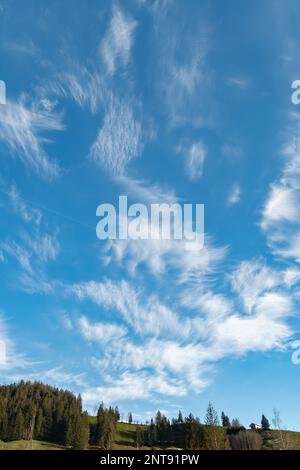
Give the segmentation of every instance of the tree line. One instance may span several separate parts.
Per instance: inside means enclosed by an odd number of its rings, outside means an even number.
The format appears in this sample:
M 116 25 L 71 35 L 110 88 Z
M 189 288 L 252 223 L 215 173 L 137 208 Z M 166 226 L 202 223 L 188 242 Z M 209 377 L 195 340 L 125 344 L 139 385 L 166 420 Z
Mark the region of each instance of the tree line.
M 118 407 L 105 407 L 102 402 L 97 411 L 96 417 L 89 418 L 88 413 L 83 411 L 81 397 L 70 392 L 37 382 L 32 383 L 22 381 L 17 384 L 0 386 L 0 441 L 11 441 L 23 439 L 30 441 L 35 440 L 42 440 L 61 444 L 69 448 L 78 449 L 84 449 L 91 445 L 101 449 L 112 449 L 116 441 L 117 435 L 117 424 L 120 419 L 120 413 Z M 273 424 L 274 428 L 270 434 L 270 422 L 263 414 L 260 427 L 252 423 L 249 430 L 242 426 L 237 418 L 231 420 L 223 411 L 220 420 L 214 406 L 209 402 L 203 423 L 191 413 L 185 417 L 179 412 L 178 417 L 171 420 L 159 411 L 151 421 L 145 424 L 132 426 L 134 436 L 134 444 L 137 449 L 144 447 L 157 448 L 163 448 L 172 447 L 193 450 L 205 449 L 220 450 L 260 450 L 265 443 L 271 448 L 288 449 L 293 447 L 289 433 L 282 430 L 279 412 L 275 410 Z M 133 417 L 131 411 L 128 415 L 128 424 L 133 424 Z
M 141 448 L 145 446 L 152 448 L 159 447 L 172 447 L 191 450 L 259 450 L 263 447 L 273 449 L 291 449 L 294 445 L 288 432 L 281 429 L 281 422 L 278 411 L 274 410 L 275 415 L 274 424 L 274 429 L 270 432 L 270 423 L 266 416 L 262 414 L 261 425 L 256 425 L 252 424 L 248 430 L 242 425 L 237 418 L 230 420 L 228 416 L 222 412 L 220 421 L 216 411 L 210 402 L 208 405 L 203 423 L 191 413 L 185 419 L 180 411 L 177 418 L 173 418 L 171 421 L 159 411 L 147 426 L 137 426 L 136 432 L 135 445 L 137 449 Z

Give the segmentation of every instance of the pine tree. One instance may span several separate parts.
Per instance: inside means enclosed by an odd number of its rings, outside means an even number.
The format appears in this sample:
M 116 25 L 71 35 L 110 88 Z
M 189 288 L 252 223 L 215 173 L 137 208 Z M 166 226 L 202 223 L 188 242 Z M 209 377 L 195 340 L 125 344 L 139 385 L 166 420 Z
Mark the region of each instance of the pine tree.
M 206 430 L 206 446 L 208 449 L 215 450 L 219 450 L 220 448 L 218 436 L 218 431 L 217 426 L 219 425 L 219 421 L 217 413 L 210 401 L 207 410 L 205 417 Z
M 116 406 L 115 411 L 116 420 L 119 421 L 120 421 L 120 414 L 118 406 Z
M 73 439 L 72 446 L 74 450 L 83 450 L 87 448 L 88 444 L 89 436 L 89 434 L 88 413 L 83 413 L 82 415 L 78 415 L 75 420 L 74 423 L 74 428 L 75 432 L 73 435 Z
M 128 423 L 131 424 L 132 424 L 133 420 L 132 414 L 130 411 L 128 414 Z
M 151 421 L 150 425 L 147 430 L 146 436 L 146 440 L 147 444 L 149 447 L 153 447 L 155 444 L 157 440 L 157 430 L 155 425 L 153 421 L 153 419 L 151 419 Z
M 181 410 L 180 412 L 179 410 L 177 422 L 181 424 L 182 422 L 183 424 L 183 418 Z
M 160 427 L 162 419 L 162 415 L 160 411 L 158 410 L 156 414 L 155 421 L 155 423 L 158 429 Z
M 117 416 L 116 410 L 112 408 L 105 408 L 103 402 L 99 407 L 97 415 L 96 436 L 96 443 L 100 448 L 105 449 L 111 449 L 113 445 L 115 438 L 116 434 Z
M 205 418 L 205 424 L 211 426 L 217 426 L 219 425 L 219 421 L 217 413 L 213 406 L 211 402 L 209 402 Z
M 222 411 L 221 418 L 223 428 L 224 427 L 230 427 L 230 420 L 228 416 Z
M 268 430 L 270 429 L 270 425 L 269 421 L 263 413 L 261 421 L 261 425 L 263 430 Z

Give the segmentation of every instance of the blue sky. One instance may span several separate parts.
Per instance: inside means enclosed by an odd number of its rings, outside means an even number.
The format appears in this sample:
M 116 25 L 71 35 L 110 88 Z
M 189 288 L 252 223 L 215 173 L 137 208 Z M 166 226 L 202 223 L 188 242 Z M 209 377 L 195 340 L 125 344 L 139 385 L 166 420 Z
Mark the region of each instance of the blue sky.
M 300 196 L 299 109 L 291 103 L 291 82 L 300 77 L 297 49 L 300 17 L 296 1 L 251 1 L 209 1 L 135 0 L 118 2 L 102 1 L 13 1 L 0 0 L 0 79 L 6 82 L 7 103 L 0 106 L 0 279 L 1 341 L 6 344 L 7 360 L 0 367 L 1 382 L 35 378 L 81 393 L 86 407 L 91 411 L 102 400 L 119 405 L 125 415 L 131 409 L 136 419 L 147 419 L 159 408 L 171 417 L 181 410 L 203 417 L 208 401 L 246 425 L 252 421 L 259 422 L 262 412 L 271 419 L 273 407 L 279 408 L 285 426 L 300 430 L 300 418 L 297 414 L 300 367 L 292 363 L 293 341 L 299 340 L 300 227 Z M 144 203 L 176 201 L 205 204 L 205 248 L 195 254 L 185 252 L 180 241 L 100 241 L 96 236 L 96 207 L 103 202 L 115 204 L 123 193 L 132 202 Z

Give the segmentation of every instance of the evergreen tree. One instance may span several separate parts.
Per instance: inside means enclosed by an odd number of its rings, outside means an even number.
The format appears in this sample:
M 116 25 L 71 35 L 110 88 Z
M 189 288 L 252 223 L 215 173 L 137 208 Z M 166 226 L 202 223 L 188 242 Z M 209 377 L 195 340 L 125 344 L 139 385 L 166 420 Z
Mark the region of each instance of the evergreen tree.
M 128 414 L 128 423 L 131 424 L 132 424 L 133 420 L 132 414 L 130 411 Z
M 179 410 L 177 422 L 181 424 L 182 422 L 183 424 L 183 418 L 181 410 L 180 412 Z
M 206 438 L 206 446 L 208 449 L 215 450 L 220 450 L 219 433 L 217 426 L 219 425 L 219 421 L 217 413 L 210 401 L 207 410 L 205 417 L 205 421 L 206 427 L 205 432 Z
M 149 447 L 153 447 L 157 441 L 157 430 L 155 425 L 153 421 L 153 419 L 152 418 L 149 426 L 148 426 L 145 437 L 146 443 Z
M 270 425 L 269 421 L 263 413 L 261 421 L 261 425 L 263 430 L 268 430 L 270 429 Z
M 160 411 L 158 410 L 156 414 L 155 421 L 155 423 L 158 429 L 160 427 L 162 419 L 162 415 Z
M 205 418 L 205 424 L 209 426 L 217 426 L 219 425 L 219 421 L 217 413 L 213 406 L 211 402 L 209 402 Z
M 111 449 L 113 445 L 115 439 L 116 433 L 116 429 L 118 414 L 115 409 L 111 408 L 105 408 L 102 402 L 99 408 L 97 414 L 96 437 L 96 443 L 100 448 L 105 449 Z
M 223 428 L 224 427 L 230 427 L 230 420 L 228 416 L 222 411 L 221 418 Z
M 120 414 L 118 406 L 116 406 L 115 411 L 116 420 L 119 421 L 120 421 Z
M 73 439 L 72 446 L 74 450 L 83 450 L 87 448 L 89 439 L 89 428 L 88 415 L 86 412 L 81 415 L 77 416 L 74 422 L 74 428 L 76 431 L 73 436 Z

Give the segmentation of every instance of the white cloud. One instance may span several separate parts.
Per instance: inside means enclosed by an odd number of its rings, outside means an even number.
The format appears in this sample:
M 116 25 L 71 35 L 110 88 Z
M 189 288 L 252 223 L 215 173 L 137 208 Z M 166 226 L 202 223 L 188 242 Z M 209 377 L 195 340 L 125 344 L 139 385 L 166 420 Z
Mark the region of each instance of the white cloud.
M 194 142 L 188 145 L 180 145 L 177 150 L 181 154 L 182 154 L 185 160 L 185 171 L 187 175 L 191 181 L 197 181 L 203 174 L 203 169 L 204 163 L 207 153 L 207 149 L 202 141 L 197 141 L 199 142 Z
M 285 284 L 289 287 L 291 287 L 298 283 L 300 280 L 300 270 L 296 268 L 292 267 L 288 267 L 283 273 L 283 279 Z
M 6 377 L 11 381 L 17 382 L 22 380 L 35 381 L 41 381 L 58 387 L 74 385 L 78 387 L 85 387 L 86 383 L 84 374 L 75 374 L 71 372 L 65 372 L 61 366 L 49 369 L 43 370 L 39 370 L 34 372 L 14 373 L 10 374 Z
M 32 222 L 36 224 L 36 225 L 40 225 L 41 219 L 42 219 L 42 215 L 41 211 L 33 207 L 29 207 L 21 196 L 18 190 L 15 185 L 12 185 L 8 193 L 12 206 L 16 213 L 20 214 L 20 215 L 25 222 Z
M 19 289 L 29 294 L 48 294 L 53 292 L 55 287 L 55 282 L 48 280 L 46 275 L 44 271 L 40 269 L 41 270 L 36 270 L 31 274 L 24 272 L 19 273 L 16 279 L 18 281 L 15 286 Z
M 45 233 L 37 233 L 35 237 L 24 236 L 24 239 L 31 253 L 35 255 L 38 259 L 40 261 L 45 263 L 49 261 L 54 260 L 57 258 L 59 251 L 59 243 L 56 234 L 52 235 Z
M 67 331 L 69 331 L 73 330 L 73 324 L 72 320 L 69 315 L 66 311 L 61 311 L 59 317 L 60 315 L 60 320 L 62 324 Z
M 140 201 L 146 204 L 153 203 L 166 203 L 170 204 L 174 203 L 179 202 L 178 198 L 175 194 L 174 190 L 166 187 L 166 188 L 156 184 L 147 184 L 145 181 L 132 178 L 127 175 L 123 175 L 115 177 L 115 181 L 120 184 L 126 189 L 128 196 L 136 201 Z
M 128 400 L 138 400 L 151 399 L 154 394 L 160 394 L 170 396 L 184 396 L 185 390 L 180 380 L 176 379 L 169 381 L 167 381 L 162 373 L 158 374 L 155 376 L 145 372 L 135 373 L 125 372 L 120 375 L 117 381 L 112 378 L 107 377 L 107 383 L 105 386 L 90 388 L 86 389 L 82 394 L 83 403 L 90 405 L 98 404 L 100 399 L 107 403 L 117 403 L 125 399 Z
M 261 226 L 264 230 L 273 225 L 277 223 L 292 222 L 298 222 L 300 214 L 298 202 L 299 195 L 297 191 L 290 187 L 280 186 L 275 186 L 272 187 L 264 208 L 263 211 L 263 218 Z
M 13 241 L 11 242 L 5 242 L 2 244 L 2 248 L 3 252 L 5 252 L 16 259 L 22 269 L 28 273 L 32 273 L 31 260 L 31 256 L 28 250 L 24 247 L 20 245 Z
M 194 241 L 200 245 L 196 255 L 194 251 L 190 250 L 186 250 L 186 240 L 168 239 L 144 239 L 134 240 L 130 239 L 124 240 L 120 239 L 108 241 L 104 249 L 106 262 L 116 262 L 125 266 L 131 275 L 135 275 L 138 268 L 142 269 L 146 268 L 153 276 L 160 277 L 171 268 L 173 282 L 179 283 L 196 282 L 200 284 L 204 283 L 206 278 L 213 274 L 219 265 L 225 258 L 227 251 L 227 247 L 214 247 L 209 236 L 205 234 L 204 248 L 201 240 Z M 179 202 L 179 198 L 171 191 L 165 191 L 157 185 L 149 186 L 128 178 L 122 178 L 120 181 L 125 184 L 129 193 L 129 197 L 138 195 L 140 198 L 139 202 L 147 205 L 151 202 L 166 203 Z M 161 230 L 160 226 L 155 227 L 151 226 L 159 234 Z M 195 235 L 194 231 L 191 235 Z
M 41 96 L 49 95 L 48 94 L 67 98 L 71 97 L 81 108 L 88 107 L 92 113 L 96 113 L 104 103 L 107 90 L 103 79 L 97 70 L 90 71 L 81 65 L 72 63 L 70 71 L 57 74 L 52 80 L 45 85 L 38 88 L 39 94 Z
M 275 318 L 270 318 L 266 315 L 254 315 L 250 317 L 241 317 L 234 315 L 226 320 L 215 325 L 214 340 L 212 338 L 212 345 L 215 349 L 215 355 L 220 354 L 220 358 L 230 355 L 243 355 L 250 351 L 259 351 L 261 352 L 283 347 L 285 341 L 290 338 L 292 331 L 285 322 Z
M 238 294 L 242 301 L 245 309 L 249 312 L 251 312 L 257 300 L 260 295 L 279 286 L 281 283 L 282 278 L 279 272 L 270 268 L 260 261 L 258 260 L 242 261 L 237 268 L 229 275 L 233 290 Z
M 92 360 L 92 364 L 105 378 L 108 371 L 111 376 L 110 383 L 84 393 L 84 400 L 91 402 L 95 393 L 109 401 L 128 399 L 138 399 L 142 397 L 153 400 L 156 394 L 166 395 L 172 394 L 175 383 L 174 394 L 186 395 L 190 389 L 198 394 L 209 385 L 214 368 L 214 364 L 226 357 L 242 356 L 251 351 L 263 352 L 283 348 L 293 332 L 286 323 L 287 317 L 292 314 L 292 303 L 287 296 L 269 292 L 258 298 L 253 314 L 247 315 L 225 312 L 222 318 L 216 312 L 214 308 L 208 312 L 205 321 L 204 329 L 197 339 L 185 341 L 160 339 L 153 337 L 143 341 L 142 344 L 136 344 L 129 340 L 123 340 L 107 345 L 101 359 L 97 359 L 97 350 Z M 127 382 L 127 378 L 131 385 L 141 380 L 141 387 L 133 391 Z M 153 377 L 160 377 L 159 387 L 152 388 L 152 381 Z M 126 375 L 126 382 L 120 386 L 120 379 Z M 195 324 L 200 319 L 195 317 Z
M 56 260 L 59 253 L 60 247 L 56 231 L 53 235 L 43 231 L 42 224 L 42 213 L 33 207 L 28 208 L 15 188 L 9 194 L 14 207 L 26 222 L 31 222 L 25 231 L 20 232 L 18 238 L 7 240 L 0 244 L 3 254 L 10 255 L 6 258 L 8 267 L 10 266 L 9 258 L 15 259 L 20 268 L 14 274 L 15 281 L 13 286 L 28 293 L 50 293 L 53 289 L 56 282 L 49 282 L 46 273 L 46 267 L 48 262 Z
M 93 281 L 76 284 L 70 287 L 69 291 L 81 301 L 88 299 L 99 305 L 109 310 L 116 310 L 124 321 L 139 334 L 143 336 L 150 335 L 161 335 L 186 336 L 189 332 L 189 324 L 184 325 L 180 322 L 178 317 L 168 308 L 159 301 L 155 295 L 150 295 L 148 300 L 144 300 L 145 296 L 141 291 L 133 288 L 127 281 L 113 282 L 109 280 L 102 282 L 98 282 Z M 99 324 L 99 328 L 105 327 L 105 325 Z
M 4 371 L 9 371 L 19 367 L 24 367 L 29 364 L 24 355 L 20 354 L 16 349 L 16 347 L 14 343 L 10 337 L 5 320 L 4 313 L 0 310 L 0 368 L 1 374 L 4 374 Z
M 101 54 L 109 74 L 113 75 L 119 66 L 125 67 L 129 64 L 131 50 L 134 42 L 134 32 L 137 25 L 136 21 L 124 14 L 120 8 L 114 5 L 110 25 L 106 34 L 101 43 L 100 50 Z
M 32 261 L 39 266 L 51 260 L 55 260 L 59 251 L 59 245 L 55 235 L 43 234 L 39 232 L 36 232 L 33 237 L 23 233 L 22 240 L 22 244 L 14 241 L 8 241 L 3 243 L 2 246 L 3 251 L 16 259 L 22 269 L 28 274 L 32 274 L 35 270 L 32 266 Z
M 271 186 L 269 193 L 263 208 L 261 221 L 260 225 L 266 236 L 268 244 L 273 253 L 278 256 L 284 258 L 290 258 L 300 262 L 300 232 L 299 221 L 300 213 L 299 209 L 300 205 L 300 188 L 299 184 L 300 166 L 300 153 L 299 149 L 300 143 L 300 136 L 299 115 L 292 116 L 292 119 L 295 123 L 294 138 L 289 137 L 288 143 L 284 148 L 283 153 L 286 161 L 279 177 Z
M 8 101 L 1 111 L 0 118 L 0 140 L 8 149 L 11 155 L 20 159 L 27 167 L 43 177 L 50 179 L 57 175 L 59 171 L 58 164 L 49 159 L 44 149 L 45 137 L 45 133 L 51 131 L 57 131 L 63 129 L 62 119 L 61 115 L 48 110 L 41 102 L 33 102 L 30 106 L 26 106 L 23 96 L 17 103 Z
M 204 283 L 207 278 L 214 273 L 217 267 L 224 259 L 227 251 L 225 247 L 216 248 L 212 246 L 208 237 L 206 234 L 204 247 L 198 249 L 196 257 L 194 251 L 189 251 L 185 249 L 185 240 L 126 240 L 112 240 L 107 246 L 107 254 L 110 258 L 109 259 L 124 264 L 132 275 L 136 274 L 137 268 L 146 268 L 153 276 L 160 277 L 170 269 L 173 273 L 173 282 L 180 284 L 190 282 L 194 282 L 200 284 Z
M 226 317 L 234 311 L 234 307 L 231 299 L 230 299 L 224 295 L 215 293 L 211 291 L 203 292 L 203 289 L 197 289 L 193 286 L 183 290 L 180 294 L 180 302 L 183 307 L 187 308 L 192 310 L 201 311 L 201 316 L 210 320 L 214 320 L 222 321 L 222 318 Z M 203 332 L 205 329 L 205 324 L 203 324 Z
M 227 202 L 229 206 L 235 205 L 236 204 L 240 201 L 241 195 L 241 190 L 239 185 L 237 184 L 235 184 L 231 189 L 231 190 L 228 196 Z
M 103 323 L 90 323 L 88 319 L 84 316 L 81 316 L 78 322 L 79 329 L 84 338 L 90 341 L 97 342 L 101 344 L 109 343 L 112 341 L 118 341 L 122 338 L 127 334 L 127 328 L 119 326 L 115 324 Z
M 90 150 L 89 156 L 98 163 L 109 170 L 112 174 L 117 175 L 123 174 L 128 164 L 138 156 L 142 149 L 141 134 L 141 123 L 135 118 L 133 108 L 125 101 L 121 101 L 111 95 L 105 114 L 103 125 L 99 131 L 98 135 Z

